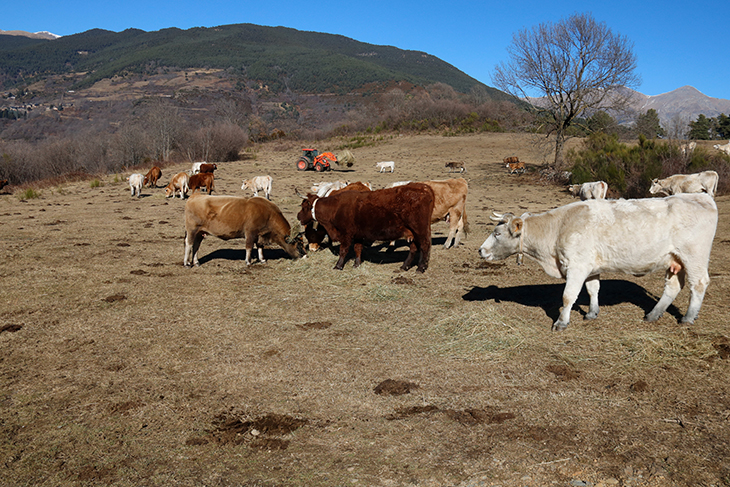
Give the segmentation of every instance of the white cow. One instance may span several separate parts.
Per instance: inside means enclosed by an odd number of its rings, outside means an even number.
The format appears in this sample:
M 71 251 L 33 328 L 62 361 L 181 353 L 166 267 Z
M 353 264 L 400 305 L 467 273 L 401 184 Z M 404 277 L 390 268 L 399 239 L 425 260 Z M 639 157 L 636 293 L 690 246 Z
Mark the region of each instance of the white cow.
M 131 196 L 134 197 L 136 193 L 138 198 L 141 197 L 141 190 L 143 185 L 144 179 L 144 175 L 139 173 L 135 173 L 126 178 L 129 183 L 131 191 Z
M 729 155 L 730 155 L 730 140 L 728 143 L 720 145 L 721 144 L 716 144 L 712 147 L 723 152 Z
M 389 169 L 390 169 L 391 174 L 394 170 L 394 161 L 383 161 L 385 162 L 380 162 L 376 163 L 376 169 L 378 169 L 381 173 L 386 171 L 384 170 Z
M 697 143 L 694 141 L 690 141 L 692 142 L 682 144 L 679 146 L 681 151 L 683 155 L 686 155 L 693 152 L 695 150 Z
M 719 177 L 715 171 L 705 171 L 688 175 L 678 174 L 662 179 L 654 179 L 649 190 L 651 194 L 658 194 L 670 195 L 682 193 L 696 193 L 705 192 L 713 197 L 716 193 Z
M 200 171 L 200 166 L 203 164 L 205 164 L 205 162 L 196 162 L 192 164 L 191 175 L 194 175 L 199 173 Z
M 596 182 L 588 182 L 580 184 L 568 185 L 568 191 L 574 196 L 579 196 L 581 200 L 594 199 L 605 199 L 607 194 L 608 184 L 603 181 L 598 181 Z
M 610 200 L 590 200 L 577 202 L 535 215 L 525 213 L 519 218 L 510 213 L 502 215 L 495 214 L 498 225 L 478 251 L 486 261 L 500 260 L 517 253 L 519 263 L 524 253 L 538 261 L 549 276 L 567 279 L 563 294 L 563 306 L 559 318 L 552 326 L 552 330 L 564 330 L 569 324 L 571 309 L 584 283 L 590 298 L 590 305 L 585 319 L 595 319 L 599 313 L 598 297 L 600 273 L 620 272 L 636 275 L 643 275 L 657 271 L 665 271 L 665 286 L 663 295 L 645 319 L 649 321 L 656 321 L 674 300 L 687 280 L 690 290 L 690 304 L 681 322 L 692 324 L 697 317 L 709 282 L 708 266 L 712 244 L 717 225 L 718 213 L 714 200 L 707 194 L 681 194 L 660 199 Z
M 241 188 L 242 190 L 251 189 L 254 193 L 254 197 L 258 196 L 258 191 L 263 191 L 267 200 L 270 200 L 270 196 L 272 187 L 273 178 L 267 174 L 263 176 L 257 176 L 253 178 L 247 180 L 243 180 Z
M 408 184 L 412 182 L 413 181 L 407 180 L 409 181 L 399 181 L 392 183 L 391 184 L 387 186 L 387 188 L 391 188 Z
M 333 191 L 341 189 L 347 186 L 350 183 L 347 181 L 336 181 L 332 182 L 323 182 L 312 184 L 311 191 L 315 193 L 320 197 L 325 197 L 330 195 Z

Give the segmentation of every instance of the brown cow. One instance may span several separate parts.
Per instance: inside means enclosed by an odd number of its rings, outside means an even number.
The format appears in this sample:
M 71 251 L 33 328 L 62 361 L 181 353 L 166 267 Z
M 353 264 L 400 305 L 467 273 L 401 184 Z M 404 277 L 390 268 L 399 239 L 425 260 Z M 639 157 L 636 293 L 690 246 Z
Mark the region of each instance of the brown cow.
M 304 233 L 308 243 L 309 251 L 316 251 L 320 249 L 323 241 L 328 235 L 323 226 L 318 224 L 316 221 L 312 221 L 305 226 Z M 328 195 L 332 195 L 347 191 L 372 191 L 371 187 L 369 183 L 363 183 L 358 181 L 358 182 L 348 184 L 342 188 L 330 191 Z
M 453 172 L 455 170 L 463 174 L 466 170 L 465 165 L 463 162 L 445 162 L 445 167 L 449 169 L 449 172 Z
M 7 179 L 3 179 L 5 180 L 0 180 L 0 190 L 1 190 L 10 183 L 9 182 Z
M 197 254 L 204 235 L 209 234 L 227 240 L 237 238 L 245 238 L 246 264 L 251 265 L 251 255 L 254 244 L 258 247 L 259 262 L 264 262 L 263 253 L 264 242 L 273 242 L 282 247 L 294 259 L 304 256 L 300 237 L 292 239 L 290 235 L 291 227 L 277 206 L 264 198 L 257 197 L 249 198 L 230 196 L 215 196 L 199 195 L 188 200 L 185 206 L 185 245 L 184 264 L 187 268 L 192 265 L 199 266 Z
M 199 169 L 199 173 L 213 173 L 217 169 L 217 165 L 213 163 L 205 163 L 201 164 Z
M 398 238 L 409 232 L 413 235 L 409 254 L 401 268 L 405 270 L 410 269 L 417 250 L 421 253 L 416 272 L 423 272 L 427 269 L 430 256 L 431 240 L 430 222 L 434 204 L 434 192 L 429 186 L 421 183 L 411 183 L 407 185 L 373 191 L 345 191 L 322 198 L 310 193 L 302 202 L 301 209 L 297 216 L 303 226 L 315 221 L 322 225 L 333 240 L 340 242 L 339 258 L 334 269 L 342 270 L 351 246 L 355 251 L 355 268 L 361 264 L 361 254 L 363 245 L 369 245 L 376 241 L 391 241 Z
M 206 173 L 200 172 L 189 177 L 189 183 L 188 181 L 189 189 L 192 191 L 191 196 L 195 194 L 195 190 L 201 188 L 205 187 L 209 195 L 213 192 L 214 188 L 214 177 L 213 173 Z
M 157 166 L 153 166 L 145 176 L 144 175 L 143 186 L 153 187 L 157 188 L 157 183 L 162 174 L 161 169 Z
M 456 179 L 423 181 L 423 183 L 429 185 L 434 192 L 435 197 L 434 202 L 434 209 L 432 214 L 431 223 L 446 220 L 449 224 L 449 234 L 444 244 L 444 248 L 455 247 L 459 245 L 462 237 L 468 230 L 468 226 L 465 207 L 468 190 L 468 182 L 463 178 Z

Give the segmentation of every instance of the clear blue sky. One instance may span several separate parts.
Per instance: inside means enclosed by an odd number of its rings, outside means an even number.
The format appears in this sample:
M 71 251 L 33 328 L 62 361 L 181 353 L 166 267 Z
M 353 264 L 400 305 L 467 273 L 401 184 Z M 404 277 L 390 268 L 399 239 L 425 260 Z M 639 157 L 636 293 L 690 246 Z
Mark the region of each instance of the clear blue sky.
M 637 90 L 647 95 L 658 95 L 689 84 L 710 97 L 730 99 L 730 65 L 725 41 L 727 26 L 722 2 L 701 0 L 690 2 L 674 0 L 655 1 L 635 0 L 570 2 L 561 0 L 539 1 L 502 0 L 498 1 L 453 0 L 391 1 L 373 0 L 366 2 L 319 0 L 300 1 L 166 0 L 131 0 L 116 2 L 81 0 L 17 0 L 4 3 L 0 23 L 1 30 L 49 31 L 59 35 L 69 35 L 95 28 L 100 28 L 118 32 L 131 27 L 153 32 L 170 26 L 183 29 L 241 23 L 288 27 L 300 30 L 339 34 L 364 42 L 426 52 L 438 57 L 485 84 L 493 86 L 492 75 L 495 65 L 507 59 L 507 48 L 515 32 L 543 22 L 556 22 L 576 12 L 590 12 L 597 21 L 604 22 L 614 32 L 625 36 L 633 42 L 638 61 L 637 73 L 644 80 Z

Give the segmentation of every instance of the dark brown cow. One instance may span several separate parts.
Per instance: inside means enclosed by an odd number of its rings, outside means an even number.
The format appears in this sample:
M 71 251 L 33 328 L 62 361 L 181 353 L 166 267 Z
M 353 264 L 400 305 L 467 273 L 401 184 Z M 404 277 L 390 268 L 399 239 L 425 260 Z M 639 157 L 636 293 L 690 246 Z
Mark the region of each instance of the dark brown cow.
M 213 173 L 201 173 L 203 172 L 190 176 L 188 184 L 189 188 L 192 191 L 191 195 L 195 193 L 195 190 L 201 188 L 205 187 L 209 195 L 213 192 L 214 188 L 214 177 Z
M 350 249 L 354 243 L 355 257 L 355 267 L 361 265 L 362 245 L 369 245 L 377 241 L 391 241 L 402 237 L 408 231 L 414 236 L 410 244 L 410 251 L 401 269 L 406 270 L 410 268 L 414 260 L 416 252 L 421 251 L 417 271 L 422 273 L 427 269 L 430 256 L 431 240 L 430 223 L 434 205 L 434 192 L 429 186 L 421 183 L 411 183 L 407 185 L 373 191 L 346 191 L 323 198 L 310 193 L 302 202 L 301 209 L 297 216 L 303 226 L 315 221 L 325 228 L 331 239 L 340 242 L 339 258 L 335 266 L 338 271 L 342 269 Z
M 143 186 L 153 187 L 157 188 L 157 183 L 162 174 L 161 169 L 157 166 L 153 166 L 150 170 L 144 177 Z
M 304 233 L 308 243 L 309 251 L 316 251 L 320 249 L 324 240 L 328 235 L 323 226 L 314 221 L 312 221 L 305 226 Z M 371 187 L 367 184 L 357 181 L 359 182 L 352 183 L 340 189 L 334 190 L 329 194 L 332 195 L 347 191 L 371 191 Z
M 0 190 L 1 190 L 10 183 L 9 182 L 7 179 L 3 179 L 5 180 L 0 180 Z
M 200 165 L 199 173 L 213 173 L 217 169 L 217 165 L 213 163 L 204 163 Z

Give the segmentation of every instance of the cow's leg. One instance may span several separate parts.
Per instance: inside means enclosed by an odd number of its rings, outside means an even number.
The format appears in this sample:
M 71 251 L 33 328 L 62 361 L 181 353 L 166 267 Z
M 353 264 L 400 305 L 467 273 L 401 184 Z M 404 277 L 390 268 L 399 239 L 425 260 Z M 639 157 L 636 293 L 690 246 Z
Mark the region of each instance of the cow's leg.
M 552 326 L 552 331 L 561 331 L 567 328 L 570 321 L 570 315 L 572 308 L 587 277 L 587 273 L 583 273 L 578 271 L 571 271 L 569 270 L 566 277 L 566 283 L 563 294 L 563 307 L 560 313 L 559 318 Z
M 361 260 L 361 256 L 363 247 L 363 243 L 355 243 L 354 246 L 355 258 L 354 267 L 356 268 L 360 266 L 362 261 Z
M 419 263 L 417 268 L 417 272 L 422 273 L 428 268 L 430 257 L 431 242 L 430 223 L 420 235 L 425 236 L 417 241 L 416 241 L 415 237 L 416 233 L 414 233 L 413 241 L 417 246 L 420 251 Z
M 649 322 L 653 322 L 659 319 L 674 300 L 684 286 L 686 271 L 683 269 L 676 274 L 670 269 L 666 271 L 665 280 L 665 286 L 663 294 L 653 309 L 645 316 L 645 320 Z
M 251 265 L 251 256 L 253 248 L 256 243 L 258 239 L 258 235 L 254 232 L 248 231 L 250 232 L 245 232 L 244 236 L 245 240 L 246 260 L 246 264 L 247 266 Z
M 698 273 L 699 279 L 696 274 L 688 274 L 689 287 L 690 293 L 690 302 L 687 312 L 683 317 L 681 321 L 683 323 L 693 324 L 698 315 L 707 288 L 710 282 L 710 279 L 706 269 L 704 269 Z
M 258 258 L 261 263 L 266 263 L 266 261 L 264 258 L 263 249 L 264 245 L 259 241 L 257 244 L 258 252 Z
M 334 269 L 338 270 L 342 270 L 351 246 L 351 241 L 348 239 L 344 239 L 340 241 L 339 258 L 334 268 Z
M 585 282 L 585 286 L 589 295 L 590 301 L 589 310 L 584 319 L 589 320 L 596 319 L 599 313 L 599 304 L 598 297 L 600 285 L 599 275 L 588 277 L 588 279 Z
M 412 265 L 413 260 L 414 260 L 417 249 L 416 240 L 414 239 L 409 245 L 409 253 L 406 259 L 401 267 L 402 270 L 408 270 Z
M 191 267 L 192 250 L 193 244 L 189 233 L 186 232 L 184 243 L 184 267 Z
M 444 244 L 444 248 L 448 249 L 453 242 L 453 246 L 457 246 L 461 237 L 457 237 L 460 225 L 463 229 L 463 222 L 461 218 L 461 213 L 457 210 L 453 209 L 448 213 L 449 229 L 449 233 L 447 238 Z
M 199 248 L 204 236 L 202 232 L 194 232 L 191 236 L 191 232 L 186 232 L 185 243 L 185 251 L 184 266 L 191 267 L 190 254 L 192 254 L 192 265 L 199 266 L 198 253 Z

